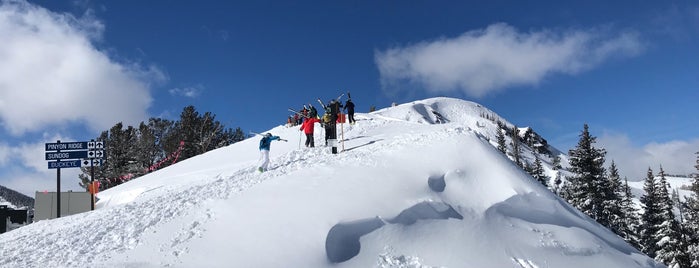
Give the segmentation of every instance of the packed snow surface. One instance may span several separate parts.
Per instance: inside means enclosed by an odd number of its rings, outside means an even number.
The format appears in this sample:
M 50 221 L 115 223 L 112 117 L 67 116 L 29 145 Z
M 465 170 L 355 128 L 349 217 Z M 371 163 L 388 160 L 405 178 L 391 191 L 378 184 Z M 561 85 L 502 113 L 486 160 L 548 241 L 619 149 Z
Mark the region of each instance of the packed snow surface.
M 339 154 L 331 154 L 330 148 L 324 147 L 323 129 L 316 125 L 315 148 L 305 148 L 298 127 L 279 126 L 268 131 L 290 141 L 271 143 L 271 169 L 263 174 L 257 171 L 259 136 L 184 161 L 102 192 L 95 211 L 36 223 L 0 235 L 0 267 L 409 267 L 662 267 L 571 207 L 525 173 L 494 147 L 497 125 L 481 115 L 495 113 L 475 103 L 451 98 L 433 98 L 384 109 L 368 114 L 356 114 L 357 124 L 338 126 L 338 136 L 343 136 Z

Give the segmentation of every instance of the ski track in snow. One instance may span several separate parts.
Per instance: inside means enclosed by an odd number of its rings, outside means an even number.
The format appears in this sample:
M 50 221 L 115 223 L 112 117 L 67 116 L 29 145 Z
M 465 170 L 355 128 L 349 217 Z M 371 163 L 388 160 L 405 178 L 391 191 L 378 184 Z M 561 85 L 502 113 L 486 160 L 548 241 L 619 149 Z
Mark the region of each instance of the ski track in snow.
M 49 267 L 73 267 L 89 264 L 97 264 L 109 261 L 111 256 L 134 248 L 140 244 L 141 237 L 148 232 L 158 232 L 158 226 L 186 214 L 207 200 L 220 199 L 228 199 L 231 195 L 245 190 L 261 182 L 305 168 L 313 168 L 336 164 L 338 162 L 348 163 L 352 159 L 369 159 L 378 152 L 389 154 L 408 145 L 428 146 L 425 140 L 435 141 L 472 131 L 456 124 L 446 127 L 441 132 L 435 133 L 433 127 L 428 133 L 419 129 L 396 137 L 386 137 L 363 135 L 389 123 L 383 120 L 367 120 L 362 122 L 364 126 L 355 125 L 345 132 L 345 138 L 365 136 L 372 146 L 355 148 L 333 156 L 327 147 L 295 150 L 272 159 L 272 169 L 260 174 L 254 166 L 241 169 L 226 177 L 219 175 L 212 178 L 202 177 L 200 181 L 188 185 L 166 186 L 141 193 L 134 202 L 61 218 L 56 220 L 34 223 L 31 238 L 22 238 L 21 241 L 30 241 L 55 254 L 51 256 L 35 256 L 23 246 L 9 241 L 20 238 L 7 234 L 0 239 L 4 253 L 12 253 L 0 259 L 0 266 L 19 263 L 26 267 L 39 263 Z M 216 217 L 208 212 L 189 223 L 174 236 L 170 245 L 161 245 L 161 250 L 177 258 L 188 251 L 181 245 L 200 236 L 206 223 Z M 74 233 L 58 232 L 43 232 L 49 225 L 61 225 L 63 230 L 96 230 L 86 237 L 79 231 Z M 406 121 L 398 122 L 393 121 L 392 124 L 422 125 Z M 381 163 L 361 162 L 361 165 L 375 166 Z M 91 224 L 95 222 L 99 222 L 99 227 Z M 192 172 L 190 176 L 197 176 L 196 172 Z M 144 214 L 150 217 L 140 217 Z M 81 245 L 76 251 L 76 245 Z

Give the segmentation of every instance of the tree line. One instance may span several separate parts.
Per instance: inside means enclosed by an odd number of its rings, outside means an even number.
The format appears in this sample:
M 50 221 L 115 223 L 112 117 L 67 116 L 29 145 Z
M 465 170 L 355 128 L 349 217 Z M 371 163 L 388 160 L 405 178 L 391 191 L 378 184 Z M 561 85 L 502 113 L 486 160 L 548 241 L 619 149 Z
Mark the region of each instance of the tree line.
M 568 152 L 570 159 L 570 171 L 574 174 L 567 179 L 559 195 L 571 204 L 597 222 L 605 226 L 650 257 L 673 268 L 688 267 L 699 268 L 699 175 L 695 174 L 691 188 L 691 196 L 682 201 L 676 189 L 671 192 L 662 165 L 656 175 L 649 166 L 644 183 L 644 194 L 640 198 L 642 208 L 640 212 L 632 201 L 633 197 L 626 178 L 621 179 L 617 168 L 613 160 L 607 170 L 604 165 L 606 150 L 595 147 L 596 138 L 589 133 L 589 127 L 585 124 L 577 146 Z M 699 156 L 695 166 L 699 172 Z
M 99 190 L 104 190 L 185 159 L 244 140 L 246 136 L 241 128 L 228 128 L 215 118 L 214 114 L 207 112 L 201 114 L 196 111 L 195 107 L 190 105 L 183 109 L 178 120 L 171 120 L 160 118 L 151 118 L 146 122 L 141 122 L 137 127 L 131 126 L 124 126 L 120 121 L 108 130 L 103 131 L 95 140 L 104 142 L 104 160 L 101 166 L 94 168 L 94 179 L 100 182 Z M 81 187 L 87 188 L 91 180 L 91 167 L 81 167 L 82 174 L 79 175 Z
M 606 149 L 595 147 L 596 138 L 590 134 L 588 124 L 584 125 L 577 146 L 568 152 L 569 164 L 568 170 L 569 174 L 564 181 L 559 171 L 553 185 L 548 186 L 549 179 L 544 173 L 540 155 L 546 155 L 552 159 L 553 170 L 562 169 L 560 157 L 547 149 L 546 142 L 528 128 L 522 134 L 516 126 L 508 127 L 493 115 L 481 114 L 481 117 L 491 120 L 498 125 L 496 136 L 496 148 L 508 156 L 517 165 L 524 169 L 536 180 L 544 185 L 570 204 L 600 224 L 606 227 L 643 253 L 671 268 L 699 268 L 699 152 L 697 152 L 696 168 L 698 172 L 693 175 L 693 183 L 688 189 L 692 194 L 682 201 L 676 189 L 670 192 L 670 186 L 667 182 L 667 175 L 661 165 L 658 173 L 654 173 L 651 167 L 648 168 L 644 183 L 644 195 L 640 197 L 641 210 L 633 202 L 634 196 L 626 178 L 622 178 L 613 160 L 607 169 L 605 165 Z M 527 163 L 522 155 L 524 145 L 531 149 L 535 159 L 533 164 Z M 509 145 L 506 140 L 507 135 L 511 140 Z
M 699 151 L 695 167 L 698 172 L 694 175 L 692 184 L 690 188 L 691 196 L 682 201 L 677 190 L 670 191 L 670 186 L 667 182 L 667 175 L 661 166 L 657 175 L 649 166 L 644 183 L 644 195 L 640 197 L 641 210 L 633 202 L 633 196 L 626 177 L 622 179 L 614 161 L 606 169 L 605 164 L 606 149 L 595 147 L 596 138 L 589 133 L 589 126 L 585 124 L 576 147 L 568 151 L 569 163 L 568 171 L 571 175 L 562 180 L 559 171 L 554 185 L 548 186 L 549 177 L 545 176 L 539 154 L 546 154 L 553 159 L 553 169 L 561 169 L 560 158 L 547 151 L 537 137 L 531 133 L 529 128 L 522 136 L 516 127 L 510 128 L 497 121 L 499 127 L 496 140 L 498 150 L 510 156 L 513 162 L 525 170 L 535 179 L 589 217 L 618 235 L 630 244 L 650 257 L 672 268 L 699 268 Z M 535 158 L 533 165 L 523 160 L 521 147 L 525 145 L 531 147 Z M 505 138 L 506 134 L 510 136 L 509 150 Z

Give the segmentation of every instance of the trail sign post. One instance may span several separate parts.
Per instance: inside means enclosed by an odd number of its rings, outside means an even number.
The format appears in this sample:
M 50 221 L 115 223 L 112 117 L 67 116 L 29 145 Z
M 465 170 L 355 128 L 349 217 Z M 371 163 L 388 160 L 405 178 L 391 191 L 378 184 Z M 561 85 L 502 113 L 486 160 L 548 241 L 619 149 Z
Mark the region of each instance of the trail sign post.
M 71 142 L 63 143 L 59 140 L 55 143 L 45 143 L 45 160 L 56 160 L 52 162 L 48 162 L 48 169 L 56 169 L 57 173 L 57 210 L 56 217 L 59 218 L 61 210 L 60 203 L 61 199 L 60 194 L 61 193 L 60 186 L 60 172 L 61 168 L 70 168 L 81 167 L 81 163 L 80 158 L 85 158 L 88 156 L 87 151 L 88 142 Z M 60 161 L 62 160 L 70 160 L 68 161 Z
M 90 140 L 92 141 L 86 143 L 87 149 L 87 159 L 83 159 L 83 163 L 87 166 L 89 164 L 91 171 L 91 180 L 90 187 L 93 187 L 91 193 L 92 202 L 91 203 L 91 210 L 94 210 L 95 200 L 95 193 L 97 193 L 99 186 L 95 184 L 94 166 L 102 166 L 102 160 L 104 157 L 104 143 L 101 141 Z

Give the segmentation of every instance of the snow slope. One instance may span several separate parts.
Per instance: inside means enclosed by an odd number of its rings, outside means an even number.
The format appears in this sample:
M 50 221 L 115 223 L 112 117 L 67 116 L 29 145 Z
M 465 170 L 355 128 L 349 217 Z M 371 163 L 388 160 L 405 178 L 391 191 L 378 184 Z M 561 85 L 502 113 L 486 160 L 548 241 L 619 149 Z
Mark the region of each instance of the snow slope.
M 662 267 L 562 201 L 516 166 L 494 147 L 495 124 L 479 115 L 493 112 L 472 102 L 448 98 L 435 98 L 396 106 L 368 114 L 357 114 L 358 124 L 342 128 L 344 152 L 332 155 L 329 148 L 302 148 L 301 136 L 297 128 L 276 127 L 270 131 L 290 141 L 272 143 L 270 172 L 256 172 L 258 136 L 193 158 L 100 193 L 97 211 L 52 220 L 41 221 L 0 236 L 0 267 L 401 267 Z M 323 144 L 322 128 L 316 126 L 316 144 Z

